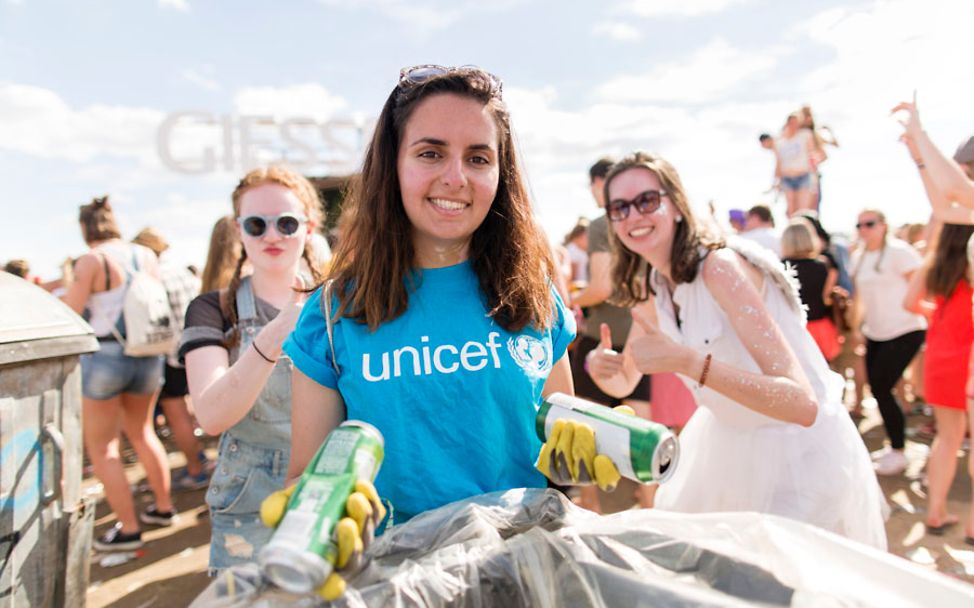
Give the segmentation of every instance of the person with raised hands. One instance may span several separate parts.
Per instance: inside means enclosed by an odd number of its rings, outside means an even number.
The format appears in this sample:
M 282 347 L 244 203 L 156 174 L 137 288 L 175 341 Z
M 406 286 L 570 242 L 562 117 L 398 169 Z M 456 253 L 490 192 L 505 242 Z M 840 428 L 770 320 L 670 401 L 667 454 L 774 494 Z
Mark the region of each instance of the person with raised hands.
M 243 177 L 232 194 L 233 211 L 243 248 L 228 288 L 198 295 L 187 309 L 179 356 L 185 363 L 190 392 L 201 428 L 209 434 L 220 435 L 218 461 L 205 499 L 210 509 L 211 535 L 209 568 L 211 573 L 254 560 L 273 532 L 260 521 L 260 504 L 269 494 L 283 487 L 289 459 L 291 427 L 291 362 L 280 347 L 294 326 L 306 298 L 305 285 L 320 278 L 316 265 L 312 263 L 309 236 L 321 220 L 320 202 L 313 186 L 302 176 L 286 168 L 274 166 L 252 170 Z M 299 274 L 301 259 L 308 261 L 312 276 L 305 278 Z M 253 274 L 242 276 L 242 269 L 248 261 Z
M 660 486 L 654 501 L 657 508 L 684 512 L 755 511 L 797 519 L 880 548 L 886 548 L 882 495 L 864 446 L 841 401 L 842 379 L 831 371 L 808 332 L 796 286 L 772 255 L 738 238 L 727 242 L 707 233 L 691 209 L 678 173 L 664 158 L 638 151 L 615 164 L 606 179 L 607 215 L 612 223 L 613 277 L 622 294 L 622 303 L 632 307 L 633 327 L 622 353 L 600 348 L 589 354 L 589 371 L 605 392 L 621 394 L 630 389 L 644 373 L 675 372 L 689 385 L 699 406 L 680 435 L 681 459 L 671 478 Z

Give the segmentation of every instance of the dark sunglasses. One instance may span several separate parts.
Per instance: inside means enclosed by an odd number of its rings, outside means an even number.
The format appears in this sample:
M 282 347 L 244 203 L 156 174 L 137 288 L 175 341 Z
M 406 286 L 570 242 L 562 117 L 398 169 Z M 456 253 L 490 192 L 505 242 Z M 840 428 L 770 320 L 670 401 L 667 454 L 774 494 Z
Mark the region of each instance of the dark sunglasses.
M 297 233 L 300 227 L 308 220 L 303 216 L 288 212 L 274 216 L 254 215 L 250 215 L 237 218 L 240 225 L 245 233 L 252 237 L 260 237 L 266 232 L 268 225 L 273 223 L 278 234 L 284 237 L 290 237 Z
M 496 76 L 476 66 L 468 65 L 457 67 L 449 67 L 432 64 L 424 64 L 401 69 L 398 87 L 400 91 L 404 91 L 438 77 L 453 73 L 466 74 L 481 78 L 489 84 L 489 91 L 492 96 L 501 97 L 503 82 Z
M 872 228 L 880 223 L 876 220 L 870 220 L 868 221 L 860 222 L 855 225 L 856 229 L 868 228 Z
M 606 206 L 606 212 L 609 220 L 615 222 L 623 221 L 629 216 L 631 207 L 635 207 L 640 215 L 645 215 L 656 211 L 660 206 L 662 197 L 668 194 L 662 190 L 648 190 L 638 195 L 631 200 L 618 199 L 610 201 Z

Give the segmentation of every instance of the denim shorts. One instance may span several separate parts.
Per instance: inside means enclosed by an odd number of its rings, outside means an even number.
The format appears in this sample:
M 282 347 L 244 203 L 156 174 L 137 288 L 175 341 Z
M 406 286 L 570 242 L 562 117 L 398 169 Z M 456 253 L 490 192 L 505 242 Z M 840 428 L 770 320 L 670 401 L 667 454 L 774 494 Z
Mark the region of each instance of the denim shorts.
M 210 512 L 211 532 L 209 574 L 213 576 L 221 570 L 256 560 L 258 552 L 271 538 L 273 530 L 265 526 L 260 519 L 260 505 L 267 496 L 283 487 L 289 462 L 290 445 L 278 447 L 262 446 L 242 441 L 225 432 L 221 437 L 217 462 L 206 497 Z
M 143 357 L 129 357 L 124 354 L 122 344 L 114 340 L 99 340 L 100 351 L 81 356 L 82 374 L 82 392 L 84 397 L 97 400 L 105 400 L 113 398 L 123 393 L 140 394 L 151 394 L 159 388 L 162 382 L 163 356 Z
M 811 173 L 806 173 L 801 175 L 788 177 L 789 176 L 781 176 L 781 185 L 783 190 L 787 191 L 812 190 L 812 184 Z

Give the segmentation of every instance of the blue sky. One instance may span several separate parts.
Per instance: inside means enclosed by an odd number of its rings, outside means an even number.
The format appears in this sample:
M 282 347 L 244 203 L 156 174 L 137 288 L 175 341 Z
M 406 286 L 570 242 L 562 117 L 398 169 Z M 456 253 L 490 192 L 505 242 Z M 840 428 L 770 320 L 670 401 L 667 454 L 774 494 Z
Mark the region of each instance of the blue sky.
M 242 172 L 238 149 L 230 163 L 222 157 L 220 120 L 229 120 L 238 145 L 240 117 L 268 116 L 275 126 L 299 117 L 320 125 L 335 120 L 366 129 L 396 81 L 401 66 L 424 63 L 481 65 L 502 78 L 539 216 L 553 239 L 559 239 L 580 215 L 595 216 L 585 172 L 595 157 L 642 148 L 660 152 L 675 164 L 698 207 L 713 199 L 720 211 L 766 201 L 773 161 L 756 143 L 757 133 L 777 131 L 789 111 L 810 102 L 820 123 L 832 126 L 842 145 L 823 167 L 824 219 L 833 229 L 850 230 L 857 209 L 873 205 L 887 210 L 892 222 L 922 221 L 927 213 L 923 194 L 887 109 L 917 89 L 927 131 L 949 152 L 974 131 L 971 106 L 974 90 L 974 2 L 939 0 L 777 2 L 773 0 L 623 0 L 600 2 L 529 0 L 303 0 L 275 3 L 180 0 L 83 1 L 0 0 L 0 150 L 7 228 L 0 244 L 0 260 L 25 256 L 41 275 L 53 278 L 59 260 L 85 250 L 77 225 L 77 205 L 109 192 L 127 236 L 150 224 L 168 236 L 177 262 L 202 264 L 212 222 L 230 210 L 229 193 Z M 183 110 L 212 115 L 217 125 L 197 125 L 185 118 L 168 141 L 176 157 L 197 160 L 207 146 L 216 149 L 215 171 L 184 174 L 163 163 L 156 145 L 164 119 Z M 357 167 L 361 155 L 345 152 L 307 169 L 316 175 Z M 277 126 L 253 127 L 268 144 L 258 158 L 270 159 L 283 148 Z M 321 152 L 327 148 L 313 123 L 296 129 Z M 344 130 L 346 144 L 355 140 L 355 127 Z

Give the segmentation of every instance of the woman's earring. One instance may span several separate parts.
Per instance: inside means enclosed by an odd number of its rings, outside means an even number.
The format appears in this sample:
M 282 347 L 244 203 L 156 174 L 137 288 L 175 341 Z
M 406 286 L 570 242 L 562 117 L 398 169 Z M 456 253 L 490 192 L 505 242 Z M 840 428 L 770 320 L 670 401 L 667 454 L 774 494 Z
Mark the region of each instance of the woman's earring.
M 683 217 L 681 216 L 677 216 L 675 220 L 677 222 L 675 223 L 680 223 L 683 221 Z

